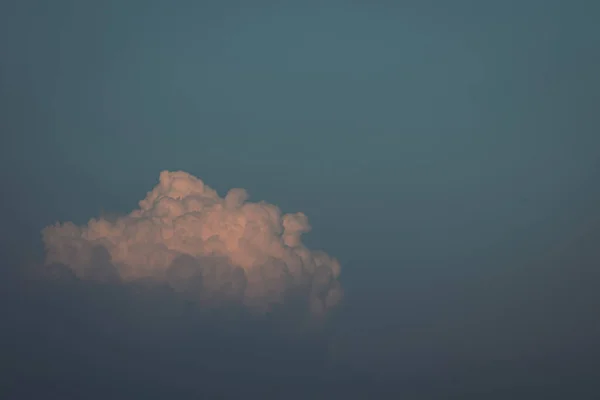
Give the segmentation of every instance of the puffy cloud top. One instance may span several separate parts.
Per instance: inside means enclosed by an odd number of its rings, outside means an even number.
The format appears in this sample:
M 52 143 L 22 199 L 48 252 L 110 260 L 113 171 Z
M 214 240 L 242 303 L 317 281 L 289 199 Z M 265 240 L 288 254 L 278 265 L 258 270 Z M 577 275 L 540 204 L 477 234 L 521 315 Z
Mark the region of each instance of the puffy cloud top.
M 221 305 L 223 301 L 241 303 L 253 311 L 263 313 L 292 298 L 305 300 L 313 315 L 321 315 L 341 300 L 342 292 L 339 282 L 340 266 L 337 260 L 321 251 L 312 251 L 302 244 L 301 235 L 311 229 L 307 218 L 303 213 L 284 214 L 274 205 L 263 202 L 247 202 L 247 192 L 242 189 L 231 189 L 223 199 L 201 180 L 183 171 L 172 172 L 164 171 L 160 174 L 159 184 L 139 203 L 139 208 L 122 217 L 91 219 L 86 226 L 77 226 L 71 222 L 59 223 L 45 228 L 42 233 L 47 252 L 46 264 L 61 263 L 71 267 L 81 279 L 113 279 L 132 280 L 150 278 L 168 283 L 174 290 L 193 294 L 198 301 L 206 305 Z

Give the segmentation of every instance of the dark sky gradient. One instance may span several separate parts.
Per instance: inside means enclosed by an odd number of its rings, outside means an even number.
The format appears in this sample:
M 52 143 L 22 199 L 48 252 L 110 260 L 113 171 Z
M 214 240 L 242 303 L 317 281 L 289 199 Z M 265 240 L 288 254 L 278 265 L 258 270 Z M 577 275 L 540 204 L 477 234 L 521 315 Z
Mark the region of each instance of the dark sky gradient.
M 600 3 L 589 0 L 454 1 L 342 2 L 213 2 L 138 0 L 118 1 L 62 1 L 6 0 L 0 3 L 0 152 L 3 220 L 0 230 L 7 270 L 24 254 L 42 254 L 39 230 L 56 220 L 83 223 L 103 211 L 126 213 L 155 185 L 161 170 L 186 170 L 224 194 L 231 186 L 247 188 L 253 201 L 264 199 L 288 212 L 306 212 L 314 229 L 304 241 L 340 259 L 346 302 L 328 328 L 327 345 L 339 365 L 322 373 L 330 379 L 311 391 L 365 399 L 355 387 L 364 381 L 365 393 L 392 390 L 432 398 L 545 398 L 599 398 L 600 385 L 593 383 L 594 371 L 600 371 L 600 184 L 600 26 Z M 61 299 L 53 287 L 31 288 L 12 289 L 3 306 L 16 333 L 29 325 L 13 315 L 62 314 Z M 2 365 L 24 382 L 43 382 L 45 370 L 56 370 L 56 379 L 68 381 L 71 366 L 38 368 L 34 379 L 12 365 L 27 364 L 17 352 Z M 92 308 L 109 300 L 77 285 L 64 291 Z M 38 358 L 59 364 L 63 347 L 78 355 L 76 338 Z M 98 367 L 117 392 L 126 386 L 120 373 Z M 38 323 L 35 336 L 47 341 L 46 324 Z M 196 366 L 199 375 L 218 376 L 212 368 Z M 264 383 L 277 368 L 265 364 Z M 45 313 L 35 305 L 57 300 Z M 174 331 L 186 331 L 184 316 Z M 122 357 L 139 365 L 134 353 Z M 72 315 L 91 314 L 84 306 Z M 317 344 L 302 343 L 316 353 Z M 236 359 L 261 364 L 238 354 Z M 148 399 L 141 388 L 134 394 Z M 177 393 L 195 393 L 193 387 Z

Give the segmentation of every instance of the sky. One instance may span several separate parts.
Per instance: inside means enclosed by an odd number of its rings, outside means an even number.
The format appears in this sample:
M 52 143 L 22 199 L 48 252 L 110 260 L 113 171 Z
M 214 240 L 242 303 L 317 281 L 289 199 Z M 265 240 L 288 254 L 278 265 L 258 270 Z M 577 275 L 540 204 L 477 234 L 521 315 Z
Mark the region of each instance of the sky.
M 283 399 L 306 396 L 361 398 L 392 393 L 419 398 L 597 398 L 600 388 L 593 378 L 600 359 L 600 271 L 600 148 L 599 5 L 590 0 L 341 2 L 127 1 L 7 0 L 0 4 L 0 139 L 2 288 L 3 344 L 10 355 L 2 361 L 8 399 L 31 396 L 151 398 L 207 394 L 231 399 L 277 387 L 267 395 Z M 218 252 L 227 268 L 250 268 L 249 260 L 280 274 L 300 252 L 313 262 L 306 279 L 318 281 L 322 255 L 334 293 L 344 293 L 323 319 L 290 306 L 266 317 L 255 317 L 244 302 L 235 316 L 207 316 L 204 304 L 187 307 L 169 279 L 152 274 L 172 268 L 174 247 L 197 258 Z M 259 256 L 240 248 L 191 249 L 130 233 L 131 212 L 172 220 L 188 207 L 181 196 L 168 217 L 138 203 L 160 187 L 164 171 L 184 171 L 215 190 L 205 215 L 235 216 L 264 227 Z M 284 232 L 284 214 L 305 214 L 311 229 L 303 234 L 301 251 L 273 245 Z M 261 218 L 255 206 L 211 209 L 213 202 L 223 202 L 232 187 L 247 190 L 249 203 L 278 206 L 282 214 Z M 154 271 L 118 252 L 133 243 L 163 246 Z M 123 231 L 92 251 L 89 220 L 102 217 Z M 262 275 L 254 283 L 277 286 L 279 293 L 310 305 L 314 296 L 293 285 L 282 286 Z M 123 279 L 98 281 L 82 272 L 90 265 L 107 267 Z M 79 233 L 64 236 L 56 223 L 73 223 Z M 63 249 L 72 245 L 82 253 L 72 259 Z M 158 287 L 142 282 L 140 277 L 159 279 Z M 51 253 L 61 265 L 44 265 Z M 103 377 L 95 382 L 90 370 Z

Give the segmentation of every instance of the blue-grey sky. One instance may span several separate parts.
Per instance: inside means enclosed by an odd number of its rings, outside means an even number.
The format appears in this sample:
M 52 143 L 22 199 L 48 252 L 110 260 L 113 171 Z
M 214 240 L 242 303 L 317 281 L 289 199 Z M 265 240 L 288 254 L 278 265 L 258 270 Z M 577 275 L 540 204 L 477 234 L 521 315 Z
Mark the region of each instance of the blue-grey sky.
M 476 365 L 524 358 L 562 360 L 599 346 L 597 249 L 600 238 L 600 119 L 597 108 L 600 103 L 600 27 L 600 7 L 594 1 L 504 1 L 302 2 L 278 2 L 106 1 L 4 1 L 0 7 L 0 158 L 5 222 L 0 229 L 2 240 L 14 249 L 41 252 L 40 229 L 56 220 L 83 223 L 102 212 L 129 213 L 156 183 L 161 170 L 186 170 L 224 194 L 231 187 L 245 187 L 253 201 L 266 200 L 289 212 L 304 211 L 314 230 L 304 239 L 311 247 L 323 249 L 340 260 L 346 299 L 334 333 L 337 353 L 356 369 L 384 377 L 423 370 L 421 380 L 443 365 Z

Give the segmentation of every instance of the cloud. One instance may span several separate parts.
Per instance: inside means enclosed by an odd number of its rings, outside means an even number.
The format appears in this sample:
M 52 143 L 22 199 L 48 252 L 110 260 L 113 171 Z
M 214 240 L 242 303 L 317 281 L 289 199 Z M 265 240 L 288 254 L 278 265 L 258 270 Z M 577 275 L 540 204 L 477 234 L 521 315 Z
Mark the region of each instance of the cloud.
M 326 393 L 339 393 L 339 382 L 346 376 L 328 355 L 334 318 L 327 318 L 342 299 L 339 262 L 325 253 L 308 249 L 302 242 L 302 234 L 311 230 L 305 214 L 284 214 L 275 206 L 264 202 L 252 203 L 243 189 L 231 189 L 223 198 L 200 180 L 184 172 L 162 172 L 157 186 L 139 203 L 139 208 L 125 215 L 102 215 L 81 226 L 68 221 L 43 228 L 42 237 L 45 247 L 45 262 L 25 258 L 0 256 L 0 323 L 4 328 L 0 334 L 3 374 L 0 378 L 0 398 L 58 397 L 65 398 L 242 398 L 304 398 Z
M 45 228 L 42 233 L 46 251 L 46 265 L 61 263 L 71 268 L 78 278 L 97 281 L 120 281 L 128 282 L 147 279 L 166 283 L 174 290 L 192 296 L 196 302 L 206 307 L 219 307 L 230 304 L 240 304 L 255 314 L 271 312 L 283 305 L 301 302 L 312 316 L 322 316 L 341 302 L 342 290 L 339 282 L 340 264 L 336 259 L 321 251 L 310 250 L 302 243 L 301 235 L 311 229 L 307 218 L 303 213 L 284 214 L 274 205 L 264 202 L 248 202 L 248 193 L 242 189 L 231 189 L 223 199 L 201 180 L 183 171 L 172 172 L 162 171 L 157 186 L 139 203 L 139 208 L 124 216 L 92 219 L 85 226 L 78 226 L 70 222 L 60 223 Z

